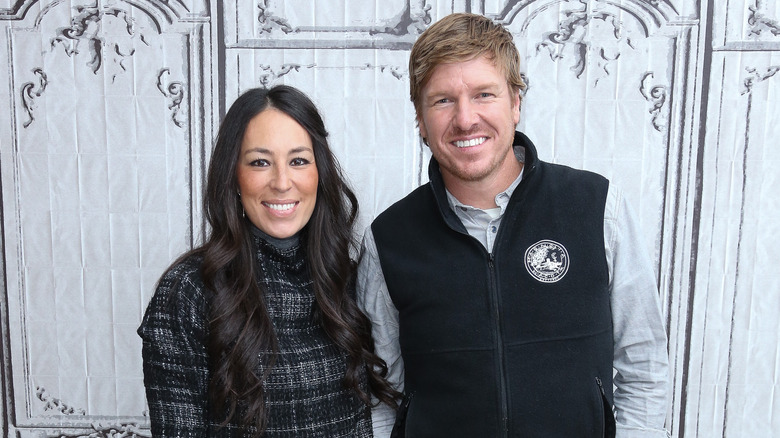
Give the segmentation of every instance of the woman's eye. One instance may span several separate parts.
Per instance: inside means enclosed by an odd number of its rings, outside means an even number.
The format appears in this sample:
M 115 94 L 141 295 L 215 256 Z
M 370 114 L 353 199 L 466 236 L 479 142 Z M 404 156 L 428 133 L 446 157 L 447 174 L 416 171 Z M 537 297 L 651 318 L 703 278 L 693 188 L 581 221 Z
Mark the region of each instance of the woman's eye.
M 304 158 L 295 158 L 289 163 L 293 166 L 300 166 L 305 165 L 310 163 L 310 161 Z
M 250 162 L 249 165 L 255 167 L 265 167 L 269 165 L 269 163 L 267 160 L 263 159 L 258 159 Z

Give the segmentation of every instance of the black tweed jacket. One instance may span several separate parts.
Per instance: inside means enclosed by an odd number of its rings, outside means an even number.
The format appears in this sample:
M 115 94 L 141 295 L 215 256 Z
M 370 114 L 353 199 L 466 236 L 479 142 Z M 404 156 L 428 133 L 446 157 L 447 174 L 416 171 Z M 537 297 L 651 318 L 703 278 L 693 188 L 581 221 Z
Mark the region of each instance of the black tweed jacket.
M 297 241 L 278 241 L 255 229 L 255 239 L 259 277 L 265 296 L 257 298 L 265 300 L 278 340 L 278 356 L 264 387 L 269 419 L 265 437 L 371 437 L 370 411 L 353 392 L 343 387 L 342 382 L 346 368 L 346 355 L 336 347 L 313 317 L 314 298 L 311 279 L 305 264 L 305 251 Z M 197 257 L 189 257 L 171 268 L 161 279 L 138 330 L 143 342 L 143 368 L 152 432 L 155 437 L 238 437 L 251 436 L 253 430 L 243 428 L 234 422 L 220 428 L 209 409 L 207 393 L 209 379 L 207 344 L 210 295 L 206 290 L 200 275 L 201 260 Z

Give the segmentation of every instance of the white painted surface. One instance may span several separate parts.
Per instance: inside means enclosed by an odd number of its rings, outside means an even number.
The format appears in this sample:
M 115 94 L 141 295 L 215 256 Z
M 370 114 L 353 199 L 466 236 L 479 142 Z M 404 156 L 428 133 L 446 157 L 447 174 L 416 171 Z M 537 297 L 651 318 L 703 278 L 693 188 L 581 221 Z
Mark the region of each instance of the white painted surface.
M 110 430 L 147 434 L 139 339 L 135 331 L 158 277 L 174 257 L 202 239 L 201 182 L 220 114 L 245 88 L 285 82 L 307 91 L 322 110 L 334 149 L 359 196 L 362 227 L 385 208 L 425 181 L 429 153 L 418 137 L 408 93 L 408 51 L 419 32 L 452 10 L 480 12 L 506 24 L 515 36 L 529 84 L 519 126 L 535 142 L 543 159 L 597 171 L 622 186 L 639 214 L 648 249 L 653 254 L 669 330 L 674 398 L 667 424 L 676 437 L 770 437 L 780 435 L 780 404 L 776 399 L 780 369 L 780 236 L 780 147 L 780 3 L 776 0 L 639 0 L 337 1 L 283 0 L 215 2 L 175 1 L 7 1 L 0 2 L 0 71 L 9 86 L 0 88 L 0 171 L 3 253 L 0 310 L 3 402 L 0 406 L 0 430 L 11 435 L 112 436 Z

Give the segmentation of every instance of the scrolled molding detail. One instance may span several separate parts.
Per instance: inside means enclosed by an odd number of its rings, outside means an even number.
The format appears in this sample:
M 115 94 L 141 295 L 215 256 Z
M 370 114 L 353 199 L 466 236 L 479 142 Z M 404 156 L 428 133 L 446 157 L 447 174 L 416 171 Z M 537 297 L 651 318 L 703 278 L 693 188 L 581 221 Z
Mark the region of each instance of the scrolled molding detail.
M 520 96 L 525 97 L 529 91 L 531 87 L 530 79 L 529 78 L 525 72 L 520 72 L 520 76 L 522 80 L 525 85 L 520 91 Z
M 52 438 L 152 438 L 151 432 L 141 428 L 135 423 L 104 425 L 100 423 L 91 423 L 90 429 L 77 431 L 72 433 L 61 433 L 47 435 Z
M 663 117 L 663 109 L 667 100 L 667 87 L 664 85 L 651 85 L 651 80 L 655 77 L 651 71 L 644 73 L 640 82 L 640 92 L 645 99 L 653 105 L 649 111 L 652 116 L 651 122 L 654 129 L 659 132 L 664 132 L 667 128 L 667 122 Z
M 15 2 L 5 2 L 11 7 L 5 8 L 0 8 L 0 20 L 19 20 L 23 19 L 26 15 L 28 11 L 38 0 L 18 0 Z
M 623 0 L 619 1 L 609 0 L 595 0 L 594 4 L 600 4 L 621 10 L 621 15 L 625 13 L 635 18 L 648 36 L 651 29 L 657 29 L 678 17 L 679 13 L 670 0 Z M 524 22 L 523 29 L 527 26 L 528 22 L 545 10 L 552 8 L 559 8 L 558 4 L 568 3 L 573 0 L 507 0 L 498 13 L 492 15 L 494 19 L 504 24 L 511 24 L 521 11 L 527 10 L 529 18 Z
M 287 20 L 273 14 L 269 11 L 268 2 L 270 0 L 263 0 L 256 5 L 259 10 L 257 20 L 260 25 L 261 33 L 271 33 L 275 30 L 279 30 L 286 34 L 297 32 L 297 30 L 291 26 Z
M 264 72 L 259 75 L 259 81 L 264 87 L 268 87 L 279 79 L 288 74 L 295 72 L 300 72 L 301 68 L 308 69 L 316 69 L 325 70 L 333 67 L 325 67 L 314 64 L 308 64 L 286 63 L 276 68 L 270 65 L 260 64 L 258 68 Z M 375 65 L 368 63 L 359 66 L 347 67 L 347 69 L 358 70 L 376 70 L 383 73 L 388 73 L 396 79 L 401 80 L 408 76 L 408 72 L 401 67 L 389 65 Z M 339 67 L 340 71 L 345 68 Z
M 420 34 L 431 24 L 432 20 L 430 13 L 431 7 L 425 0 L 420 0 L 420 6 L 416 12 L 412 12 L 410 1 L 406 3 L 404 9 L 395 22 L 379 29 L 372 30 L 368 33 L 372 35 L 383 34 L 387 34 L 395 36 L 412 35 Z
M 44 411 L 56 410 L 57 411 L 64 415 L 75 415 L 86 416 L 86 410 L 82 409 L 78 409 L 71 406 L 59 399 L 48 395 L 45 388 L 37 385 L 36 390 L 36 396 L 40 401 L 44 403 Z
M 178 118 L 179 111 L 181 110 L 181 104 L 184 98 L 185 90 L 183 83 L 179 81 L 168 82 L 167 85 L 164 77 L 170 76 L 170 69 L 166 68 L 162 68 L 159 72 L 157 78 L 157 88 L 163 96 L 169 100 L 168 109 L 172 111 L 171 119 L 176 126 L 180 128 L 184 127 L 185 122 Z
M 366 63 L 362 69 L 364 70 L 375 69 L 381 72 L 387 72 L 391 74 L 395 79 L 402 80 L 408 76 L 408 72 L 397 66 L 383 65 L 374 65 Z
M 71 19 L 70 26 L 58 29 L 57 35 L 50 40 L 50 45 L 52 50 L 58 45 L 62 46 L 66 55 L 70 57 L 80 52 L 80 45 L 86 45 L 90 58 L 87 65 L 93 73 L 97 74 L 104 62 L 105 46 L 109 45 L 105 39 L 98 35 L 101 29 L 100 24 L 106 16 L 111 16 L 124 21 L 126 33 L 132 37 L 136 35 L 134 19 L 128 15 L 127 11 L 117 7 L 106 6 L 98 7 L 97 3 L 93 6 L 74 6 L 75 16 Z M 134 55 L 134 50 L 130 49 L 123 52 L 118 43 L 113 43 L 113 52 L 120 57 L 120 67 L 125 70 L 123 63 L 124 58 Z M 142 42 L 147 44 L 142 34 L 138 34 Z
M 746 67 L 745 70 L 749 75 L 743 79 L 743 88 L 740 95 L 745 95 L 751 93 L 755 84 L 765 81 L 775 76 L 780 70 L 780 65 L 777 65 L 768 67 L 762 71 L 754 67 Z
M 260 0 L 256 6 L 259 11 L 256 19 L 260 25 L 259 34 L 271 34 L 277 31 L 287 34 L 293 34 L 329 32 L 364 32 L 369 36 L 386 35 L 397 37 L 409 35 L 417 35 L 423 32 L 433 21 L 430 13 L 432 6 L 428 4 L 426 0 L 418 0 L 413 8 L 411 0 L 406 1 L 402 10 L 397 16 L 378 26 L 364 27 L 352 27 L 348 26 L 340 29 L 312 27 L 303 26 L 299 27 L 293 26 L 288 20 L 273 13 L 269 4 L 269 0 Z
M 617 15 L 602 11 L 589 11 L 587 0 L 579 0 L 581 8 L 562 11 L 563 18 L 559 22 L 558 30 L 543 34 L 543 41 L 536 45 L 537 54 L 545 48 L 554 62 L 563 59 L 562 50 L 568 46 L 572 47 L 574 55 L 574 65 L 570 68 L 579 80 L 586 68 L 588 55 L 593 49 L 592 43 L 586 39 L 588 34 L 588 28 L 593 20 L 600 20 L 611 26 L 613 36 L 617 42 L 625 42 L 630 48 L 634 48 L 633 43 L 629 37 L 623 35 L 623 25 Z M 608 53 L 604 47 L 600 47 L 597 52 L 599 59 L 597 63 L 605 75 L 609 76 L 609 66 L 620 57 L 620 53 Z M 599 82 L 596 78 L 594 85 Z
M 42 96 L 48 84 L 48 78 L 45 72 L 40 68 L 35 68 L 31 71 L 38 77 L 38 83 L 28 82 L 22 85 L 21 90 L 21 96 L 24 109 L 29 119 L 23 123 L 23 127 L 25 128 L 29 127 L 35 119 L 32 111 L 35 109 L 35 99 Z
M 770 33 L 774 36 L 780 36 L 780 25 L 777 20 L 774 20 L 767 17 L 761 12 L 763 6 L 760 0 L 756 0 L 754 6 L 748 6 L 749 13 L 747 23 L 750 29 L 748 36 L 750 37 L 757 38 L 766 32 Z
M 297 72 L 302 68 L 314 68 L 315 64 L 304 65 L 292 63 L 287 63 L 280 66 L 278 70 L 269 65 L 262 64 L 258 67 L 265 73 L 260 74 L 259 82 L 265 87 L 269 87 L 269 85 L 278 79 L 294 71 Z
M 118 64 L 122 72 L 126 72 L 127 68 L 125 62 L 128 58 L 133 56 L 135 53 L 135 49 L 130 49 L 126 54 L 121 52 L 119 45 L 114 45 L 114 52 L 119 58 Z M 111 78 L 113 84 L 118 74 L 113 74 Z

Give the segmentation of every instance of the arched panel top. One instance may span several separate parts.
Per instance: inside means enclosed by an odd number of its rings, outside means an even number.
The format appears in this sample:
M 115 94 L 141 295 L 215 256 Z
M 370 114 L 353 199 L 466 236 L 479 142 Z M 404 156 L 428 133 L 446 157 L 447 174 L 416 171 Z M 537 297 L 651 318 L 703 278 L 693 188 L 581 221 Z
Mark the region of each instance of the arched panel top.
M 609 9 L 618 10 L 635 18 L 647 37 L 652 31 L 661 27 L 679 15 L 674 6 L 667 0 L 597 0 L 594 7 L 589 7 L 588 0 L 509 0 L 500 12 L 492 15 L 493 19 L 506 25 L 514 23 L 518 15 L 525 16 L 520 27 L 523 32 L 532 20 L 541 13 L 555 7 L 566 5 L 581 9 L 584 13 L 598 13 L 597 8 L 604 10 Z
M 173 24 L 179 21 L 186 20 L 194 15 L 207 15 L 208 9 L 206 2 L 185 2 L 181 0 L 151 0 L 125 0 L 124 2 L 144 12 L 152 18 L 155 22 L 169 24 Z M 202 13 L 195 11 L 203 11 Z
M 207 17 L 209 13 L 208 3 L 204 1 L 190 2 L 179 0 L 127 0 L 117 2 L 111 5 L 103 4 L 99 2 L 85 3 L 80 5 L 59 1 L 53 1 L 45 4 L 34 0 L 19 0 L 9 8 L 0 10 L 0 20 L 23 20 L 34 14 L 33 26 L 37 28 L 48 13 L 58 7 L 70 7 L 78 13 L 86 15 L 118 14 L 124 9 L 132 8 L 144 13 L 154 25 L 158 32 L 162 33 L 165 26 L 174 24 L 183 21 L 195 21 Z
M 0 8 L 0 20 L 19 20 L 24 19 L 31 6 L 37 2 L 37 0 L 17 0 L 8 8 Z

